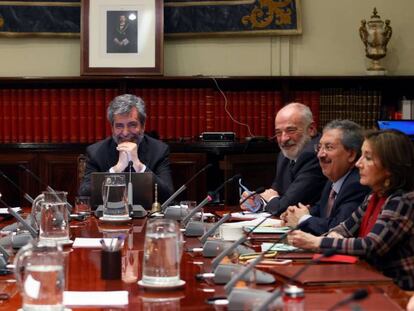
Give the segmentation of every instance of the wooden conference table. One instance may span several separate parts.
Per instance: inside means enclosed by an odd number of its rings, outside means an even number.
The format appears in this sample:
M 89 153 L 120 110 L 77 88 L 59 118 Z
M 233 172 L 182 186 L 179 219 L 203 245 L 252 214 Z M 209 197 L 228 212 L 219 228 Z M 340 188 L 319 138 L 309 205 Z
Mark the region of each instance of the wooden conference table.
M 146 219 L 136 219 L 128 225 L 117 226 L 103 225 L 94 216 L 82 222 L 76 221 L 71 221 L 71 238 L 80 237 L 87 237 L 96 238 L 118 236 L 120 232 L 129 234 L 122 251 L 124 264 L 121 280 L 104 281 L 100 278 L 100 249 L 70 248 L 65 249 L 66 259 L 66 291 L 112 291 L 125 290 L 129 292 L 129 305 L 118 309 L 131 310 L 226 310 L 226 308 L 206 304 L 206 299 L 216 296 L 224 296 L 223 286 L 214 284 L 209 281 L 199 281 L 195 279 L 195 275 L 201 272 L 209 272 L 209 264 L 211 260 L 192 253 L 184 252 L 182 259 L 181 272 L 181 279 L 186 281 L 185 288 L 166 291 L 154 291 L 144 289 L 138 286 L 137 281 L 141 279 L 141 272 L 145 227 Z M 362 286 L 370 292 L 369 301 L 360 303 L 363 310 L 390 310 L 391 305 L 393 310 L 404 309 L 409 298 L 407 294 L 392 283 L 392 282 L 377 284 L 370 284 Z M 325 310 L 335 302 L 345 297 L 361 286 L 354 285 L 337 285 L 305 287 L 306 310 Z M 11 295 L 11 299 L 0 303 L 0 310 L 17 310 L 21 305 L 21 298 L 15 284 L 13 275 L 0 276 L 0 292 L 5 292 Z M 196 238 L 187 238 L 185 248 L 194 247 L 200 245 Z M 88 307 L 87 310 L 115 310 L 117 307 Z M 281 285 L 286 280 L 276 277 L 277 281 L 271 288 Z M 384 304 L 380 302 L 385 299 L 392 304 Z M 74 310 L 85 310 L 85 308 L 70 308 Z M 304 265 L 303 261 L 293 265 Z M 267 285 L 265 289 L 271 289 Z

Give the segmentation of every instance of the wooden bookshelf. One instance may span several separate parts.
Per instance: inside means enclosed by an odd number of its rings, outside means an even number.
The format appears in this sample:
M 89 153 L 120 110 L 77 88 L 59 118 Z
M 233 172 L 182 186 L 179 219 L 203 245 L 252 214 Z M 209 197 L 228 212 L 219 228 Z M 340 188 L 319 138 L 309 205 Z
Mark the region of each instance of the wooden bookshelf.
M 204 76 L 182 77 L 137 77 L 90 76 L 86 77 L 0 77 L 0 167 L 7 175 L 11 175 L 22 188 L 34 196 L 43 188 L 17 168 L 17 164 L 25 164 L 57 189 L 70 191 L 70 200 L 75 195 L 78 184 L 76 173 L 78 155 L 84 153 L 86 146 L 110 134 L 105 115 L 105 106 L 114 95 L 125 93 L 135 93 L 146 98 L 150 117 L 146 129 L 160 132 L 159 115 L 165 119 L 161 138 L 170 144 L 172 153 L 172 164 L 175 186 L 179 187 L 203 163 L 213 163 L 214 167 L 199 184 L 189 189 L 188 197 L 200 200 L 226 177 L 247 167 L 249 156 L 261 160 L 270 175 L 265 178 L 267 183 L 274 171 L 271 154 L 277 153 L 277 148 L 270 138 L 273 134 L 273 120 L 277 110 L 289 101 L 310 98 L 310 107 L 315 111 L 320 127 L 332 117 L 348 117 L 347 110 L 357 111 L 358 121 L 370 128 L 375 118 L 391 119 L 402 98 L 414 99 L 414 76 L 307 76 L 285 77 L 208 77 Z M 204 143 L 197 140 L 200 132 L 205 131 L 235 131 L 238 137 L 235 143 Z M 252 129 L 252 134 L 266 136 L 270 141 L 253 144 L 243 141 L 250 134 L 244 127 L 238 126 L 223 112 L 224 100 L 221 91 L 225 93 L 232 112 L 238 121 L 247 122 Z M 19 194 L 0 178 L 3 197 L 20 198 L 9 204 L 26 204 Z M 258 176 L 246 174 L 247 183 L 254 187 L 264 185 Z M 234 189 L 227 187 L 225 196 L 230 204 L 235 202 Z M 191 97 L 190 107 L 177 107 L 187 100 L 186 95 Z M 172 95 L 159 101 L 159 97 L 164 93 Z M 189 108 L 194 114 L 184 115 Z M 374 110 L 373 102 L 379 104 Z M 158 106 L 152 107 L 154 100 Z M 61 100 L 68 97 L 68 102 Z

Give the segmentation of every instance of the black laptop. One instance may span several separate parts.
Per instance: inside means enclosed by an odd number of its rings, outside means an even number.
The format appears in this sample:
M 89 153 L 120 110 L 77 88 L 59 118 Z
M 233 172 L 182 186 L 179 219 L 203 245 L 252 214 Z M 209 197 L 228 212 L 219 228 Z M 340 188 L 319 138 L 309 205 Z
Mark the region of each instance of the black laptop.
M 154 176 L 152 172 L 146 172 L 142 173 L 131 173 L 131 179 L 133 187 L 133 205 L 141 205 L 145 210 L 150 210 L 153 202 L 154 197 L 153 193 L 154 189 Z M 103 204 L 102 199 L 102 184 L 106 176 L 112 174 L 108 172 L 95 172 L 91 174 L 91 190 L 90 203 L 92 208 L 96 209 L 98 206 Z M 125 175 L 125 180 L 128 187 L 130 173 L 120 173 Z
M 404 133 L 412 139 L 410 140 L 414 140 L 414 120 L 377 120 L 377 125 L 379 130 L 393 129 L 398 130 Z

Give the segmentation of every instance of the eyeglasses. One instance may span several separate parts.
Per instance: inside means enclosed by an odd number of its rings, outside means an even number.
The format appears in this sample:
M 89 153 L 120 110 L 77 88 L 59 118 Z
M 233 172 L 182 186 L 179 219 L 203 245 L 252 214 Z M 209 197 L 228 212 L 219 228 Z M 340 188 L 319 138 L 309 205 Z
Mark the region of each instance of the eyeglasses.
M 314 150 L 317 154 L 318 153 L 322 150 L 324 150 L 326 152 L 330 152 L 336 149 L 336 146 L 328 143 L 329 144 L 315 144 L 314 146 Z

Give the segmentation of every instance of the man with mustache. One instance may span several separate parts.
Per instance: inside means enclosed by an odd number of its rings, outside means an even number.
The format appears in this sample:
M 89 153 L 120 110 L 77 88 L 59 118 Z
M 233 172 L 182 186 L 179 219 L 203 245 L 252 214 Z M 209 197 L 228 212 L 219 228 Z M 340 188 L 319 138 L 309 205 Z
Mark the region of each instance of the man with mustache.
M 145 103 L 142 99 L 134 95 L 128 94 L 124 94 L 114 98 L 109 105 L 107 111 L 107 116 L 112 128 L 112 137 L 109 137 L 90 146 L 86 149 L 87 157 L 85 172 L 79 191 L 79 195 L 90 195 L 91 187 L 91 182 L 90 177 L 92 172 L 106 172 L 117 173 L 129 171 L 129 164 L 132 163 L 132 170 L 139 173 L 146 172 L 153 172 L 155 181 L 158 185 L 159 201 L 164 201 L 172 194 L 173 188 L 169 158 L 169 147 L 164 143 L 158 140 L 152 138 L 144 134 L 146 117 Z
M 320 235 L 328 231 L 349 217 L 363 201 L 365 197 L 369 192 L 369 188 L 360 184 L 360 179 L 359 172 L 355 165 L 360 156 L 360 152 L 363 140 L 363 129 L 357 124 L 348 120 L 333 120 L 324 127 L 323 134 L 318 145 L 315 145 L 315 150 L 323 173 L 328 179 L 322 193 L 320 201 L 312 207 L 299 203 L 297 205 L 288 207 L 287 211 L 282 214 L 281 217 L 285 224 L 291 227 L 295 227 L 299 225 L 300 230 L 311 233 L 314 235 Z
M 306 202 L 310 204 L 314 204 L 318 201 L 326 180 L 322 173 L 316 156 L 314 150 L 313 145 L 318 144 L 320 136 L 317 132 L 312 113 L 308 107 L 299 103 L 290 103 L 282 108 L 277 114 L 275 120 L 275 134 L 281 151 L 278 156 L 277 163 L 276 176 L 270 188 L 260 195 L 268 203 L 264 206 L 266 211 L 279 215 L 285 211 L 290 205 L 294 205 L 300 202 Z M 245 210 L 252 206 L 258 205 L 252 198 L 240 207 Z M 245 191 L 242 196 L 242 199 L 248 195 Z

